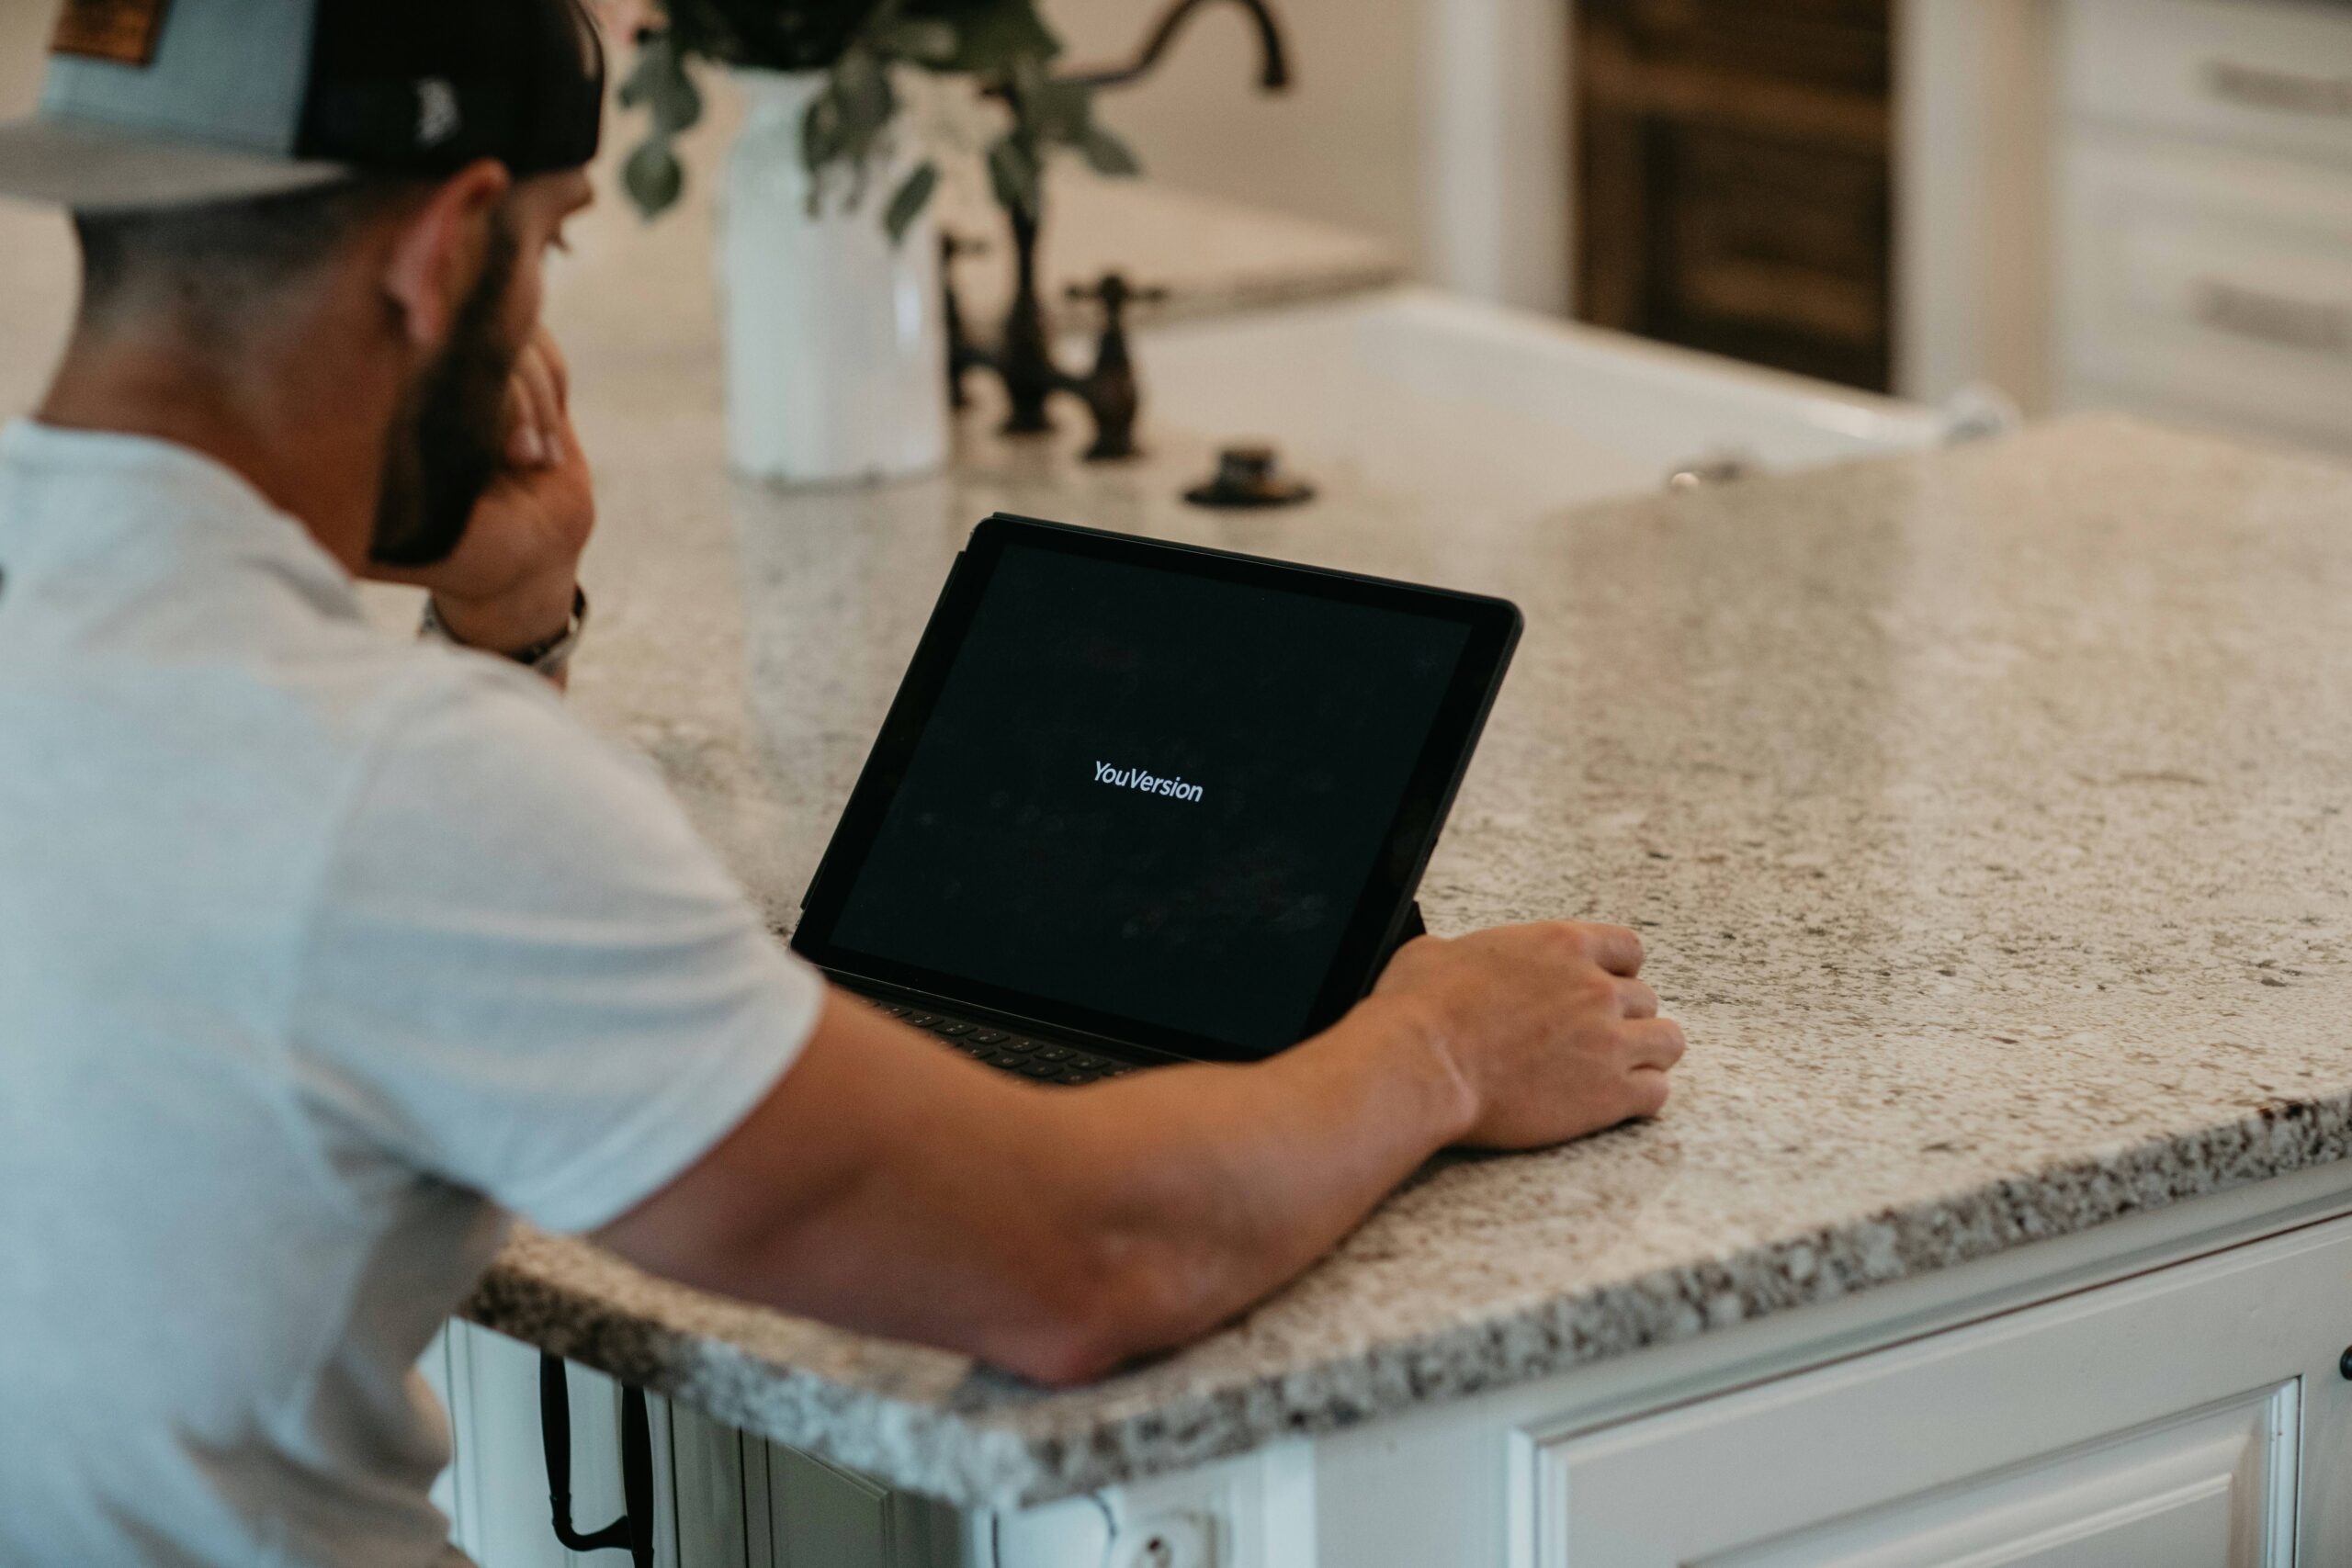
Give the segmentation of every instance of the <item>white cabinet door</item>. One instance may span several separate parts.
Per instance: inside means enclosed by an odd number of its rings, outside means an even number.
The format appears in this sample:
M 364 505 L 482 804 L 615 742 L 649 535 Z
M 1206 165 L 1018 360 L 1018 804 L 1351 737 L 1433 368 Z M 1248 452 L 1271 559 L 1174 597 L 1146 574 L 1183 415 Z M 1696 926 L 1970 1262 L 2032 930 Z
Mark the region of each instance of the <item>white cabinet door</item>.
M 961 1557 L 956 1512 L 788 1447 L 745 1438 L 748 1510 L 752 1521 L 752 1560 L 756 1568 L 955 1568 Z
M 1521 1450 L 1536 1562 L 1546 1568 L 2244 1568 L 2352 1562 L 2341 1496 L 2352 1481 L 2345 1440 L 2352 1398 L 2337 1363 L 2352 1327 L 2352 1221 L 2336 1221 L 1754 1389 L 1593 1432 L 1528 1432 Z
M 2352 164 L 2352 15 L 2337 5 L 2248 4 L 2244 0 L 2069 0 L 2059 11 L 2059 63 L 2064 104 L 2070 116 L 2150 133 L 2237 143 L 2316 161 Z
M 2121 404 L 2175 411 L 2234 426 L 2285 432 L 2321 445 L 2352 446 L 2352 170 L 2301 165 L 2227 150 L 2133 143 L 2104 132 L 2077 133 L 2060 165 L 2059 373 L 2061 400 L 2073 406 Z
M 2297 1384 L 2289 1382 L 2226 1403 L 2222 1407 L 1923 1497 L 1908 1499 L 1760 1547 L 1705 1559 L 1712 1568 L 2212 1568 L 2219 1563 L 2264 1568 L 2290 1562 Z

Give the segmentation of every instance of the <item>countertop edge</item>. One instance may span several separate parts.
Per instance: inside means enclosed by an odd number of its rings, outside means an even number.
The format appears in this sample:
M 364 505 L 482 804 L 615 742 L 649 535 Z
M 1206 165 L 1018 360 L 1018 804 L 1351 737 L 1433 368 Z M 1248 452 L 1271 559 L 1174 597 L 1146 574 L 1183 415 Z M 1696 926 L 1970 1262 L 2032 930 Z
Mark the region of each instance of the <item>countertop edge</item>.
M 2162 1137 L 1879 1212 L 1854 1224 L 1785 1236 L 1706 1262 L 1665 1269 L 1578 1295 L 1516 1307 L 1461 1325 L 1201 1393 L 1156 1398 L 1137 1389 L 1138 1407 L 1057 1433 L 1066 1402 L 1101 1390 L 1046 1394 L 992 1412 L 969 1412 L 889 1397 L 757 1358 L 729 1342 L 694 1335 L 503 1258 L 463 1309 L 468 1319 L 667 1395 L 715 1418 L 952 1503 L 999 1507 L 1034 1504 L 1228 1458 L 1281 1438 L 1330 1432 L 1371 1419 L 1497 1390 L 1991 1257 L 2009 1248 L 2352 1157 L 2352 1095 L 2315 1100 L 2279 1100 L 2204 1131 Z
M 725 1339 L 695 1335 L 617 1306 L 609 1298 L 501 1258 L 458 1311 L 465 1320 L 621 1380 L 766 1439 L 803 1449 L 911 1491 L 988 1506 L 1012 1506 L 1042 1496 L 1048 1483 L 1036 1466 L 1029 1444 L 1012 1431 L 981 1428 L 944 1410 L 845 1385 L 811 1371 L 765 1359 Z

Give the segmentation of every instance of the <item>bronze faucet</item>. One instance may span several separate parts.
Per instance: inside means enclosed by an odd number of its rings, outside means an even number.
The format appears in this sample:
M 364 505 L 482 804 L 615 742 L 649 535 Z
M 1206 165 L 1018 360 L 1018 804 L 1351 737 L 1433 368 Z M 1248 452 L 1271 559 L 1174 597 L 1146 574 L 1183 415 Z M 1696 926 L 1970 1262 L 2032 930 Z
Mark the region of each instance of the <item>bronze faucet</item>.
M 1003 348 L 992 355 L 970 343 L 944 271 L 948 300 L 945 315 L 950 344 L 950 403 L 957 411 L 970 406 L 964 382 L 967 372 L 982 367 L 996 370 L 1007 389 L 1010 409 L 1003 429 L 1008 434 L 1034 434 L 1053 429 L 1046 405 L 1052 394 L 1064 391 L 1080 399 L 1092 417 L 1096 437 L 1083 456 L 1090 461 L 1110 461 L 1138 456 L 1133 432 L 1141 400 L 1126 336 L 1125 315 L 1129 304 L 1159 302 L 1168 297 L 1165 288 L 1133 287 L 1119 271 L 1106 272 L 1094 286 L 1070 285 L 1066 296 L 1073 301 L 1093 299 L 1102 305 L 1104 320 L 1093 366 L 1085 376 L 1073 376 L 1061 369 L 1046 348 L 1042 312 L 1015 306 L 1016 317 L 1029 323 L 1018 336 L 1009 317 Z M 972 247 L 951 238 L 943 242 L 943 266 Z M 1034 308 L 1034 282 L 1022 292 Z M 1017 341 L 1029 345 L 1029 352 L 1009 352 Z
M 1038 212 L 1015 204 L 1007 207 L 1015 255 L 1015 289 L 993 351 L 974 343 L 952 283 L 952 263 L 976 246 L 950 236 L 942 241 L 942 283 L 949 345 L 948 380 L 951 407 L 960 410 L 969 405 L 965 378 L 974 368 L 994 371 L 1005 387 L 1009 406 L 1003 434 L 1037 434 L 1054 429 L 1047 404 L 1056 392 L 1080 396 L 1093 417 L 1096 435 L 1085 457 L 1095 462 L 1135 457 L 1134 424 L 1140 400 L 1125 338 L 1125 308 L 1165 298 L 1165 289 L 1135 288 L 1116 272 L 1105 274 L 1094 287 L 1070 288 L 1071 299 L 1096 299 L 1102 304 L 1105 321 L 1094 367 L 1086 377 L 1070 377 L 1054 360 L 1037 281 L 1036 253 L 1041 220 Z M 1074 73 L 1066 79 L 1098 90 L 1131 85 L 1154 68 L 1193 12 L 1213 0 L 1174 0 L 1131 63 Z M 1236 0 L 1255 20 L 1262 56 L 1258 84 L 1267 92 L 1283 91 L 1290 82 L 1286 51 L 1279 25 L 1266 0 Z

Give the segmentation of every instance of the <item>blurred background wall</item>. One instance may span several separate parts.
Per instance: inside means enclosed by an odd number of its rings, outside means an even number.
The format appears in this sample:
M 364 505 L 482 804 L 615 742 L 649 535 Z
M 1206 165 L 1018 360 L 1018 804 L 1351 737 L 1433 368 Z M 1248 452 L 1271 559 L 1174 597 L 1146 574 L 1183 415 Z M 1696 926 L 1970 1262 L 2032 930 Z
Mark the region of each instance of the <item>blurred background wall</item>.
M 1382 237 L 1425 264 L 1427 206 L 1424 189 L 1422 29 L 1430 0 L 1276 0 L 1292 48 L 1296 84 L 1285 96 L 1267 96 L 1254 87 L 1258 57 L 1254 28 L 1236 6 L 1202 10 L 1152 77 L 1104 99 L 1103 118 L 1135 144 L 1153 176 L 1179 186 L 1320 218 Z M 1127 59 L 1165 8 L 1165 0 L 1048 0 L 1045 10 L 1080 63 Z
M 1154 76 L 1104 98 L 1102 111 L 1166 185 L 1325 220 L 1383 241 L 1423 280 L 1478 297 L 1930 400 L 1986 383 L 2033 412 L 2119 406 L 2352 450 L 2352 0 L 1272 0 L 1288 34 L 1295 86 L 1281 97 L 1257 91 L 1255 32 L 1237 6 L 1204 6 Z M 1080 64 L 1125 61 L 1163 10 L 1163 0 L 1041 0 Z M 0 112 L 31 102 L 53 0 L 0 0 Z M 48 234 L 45 216 L 9 220 L 0 237 Z

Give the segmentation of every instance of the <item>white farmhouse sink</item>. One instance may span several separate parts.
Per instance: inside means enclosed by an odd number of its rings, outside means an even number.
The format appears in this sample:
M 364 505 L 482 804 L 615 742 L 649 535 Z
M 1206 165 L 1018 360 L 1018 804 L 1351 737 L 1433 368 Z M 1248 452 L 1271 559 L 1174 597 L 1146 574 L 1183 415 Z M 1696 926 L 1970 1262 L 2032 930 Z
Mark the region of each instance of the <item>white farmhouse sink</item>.
M 1734 455 L 1766 471 L 1939 445 L 1948 422 L 1934 410 L 1550 318 L 1489 306 L 1420 288 L 1402 288 L 1317 304 L 1159 326 L 1137 334 L 1135 350 L 1151 423 L 1223 441 L 1267 440 L 1280 448 L 1286 468 L 1311 480 L 1340 469 L 1362 484 L 1505 511 L 1551 510 L 1589 500 L 1654 491 L 1700 459 Z

